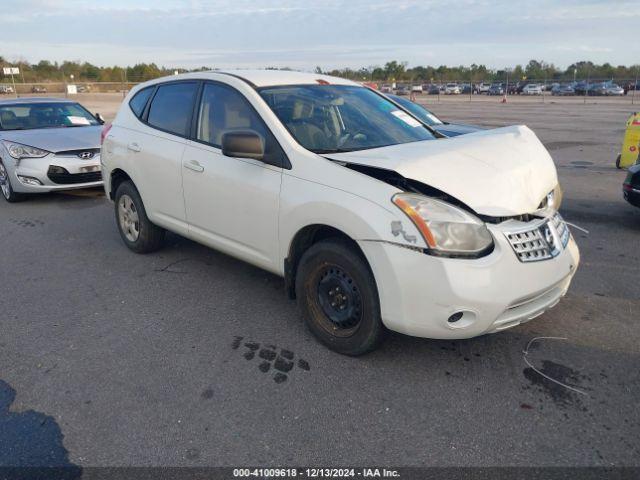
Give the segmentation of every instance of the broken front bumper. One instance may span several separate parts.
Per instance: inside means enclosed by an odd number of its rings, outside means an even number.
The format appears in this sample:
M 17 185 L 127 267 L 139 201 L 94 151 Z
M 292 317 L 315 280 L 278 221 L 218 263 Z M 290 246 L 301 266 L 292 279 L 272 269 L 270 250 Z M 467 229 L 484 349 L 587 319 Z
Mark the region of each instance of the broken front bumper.
M 413 336 L 448 339 L 467 338 L 503 330 L 531 320 L 555 305 L 568 289 L 579 263 L 579 251 L 570 233 L 566 245 L 547 258 L 529 262 L 520 259 L 507 235 L 513 230 L 507 221 L 505 225 L 488 225 L 495 240 L 495 250 L 488 256 L 477 259 L 458 259 L 437 257 L 391 243 L 368 241 L 359 242 L 371 266 L 378 286 L 383 323 L 390 329 Z

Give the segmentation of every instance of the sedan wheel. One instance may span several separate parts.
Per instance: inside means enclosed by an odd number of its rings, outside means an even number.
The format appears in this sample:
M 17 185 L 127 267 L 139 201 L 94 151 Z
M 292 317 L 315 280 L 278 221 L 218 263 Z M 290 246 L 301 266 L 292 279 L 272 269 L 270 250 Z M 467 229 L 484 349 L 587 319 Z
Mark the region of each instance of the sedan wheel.
M 5 199 L 9 199 L 11 192 L 10 187 L 8 182 L 9 182 L 8 174 L 4 166 L 0 161 L 0 188 Z
M 25 195 L 20 193 L 16 193 L 13 189 L 10 182 L 10 177 L 8 171 L 0 159 L 0 190 L 2 194 L 6 201 L 11 203 L 18 202 L 24 199 Z

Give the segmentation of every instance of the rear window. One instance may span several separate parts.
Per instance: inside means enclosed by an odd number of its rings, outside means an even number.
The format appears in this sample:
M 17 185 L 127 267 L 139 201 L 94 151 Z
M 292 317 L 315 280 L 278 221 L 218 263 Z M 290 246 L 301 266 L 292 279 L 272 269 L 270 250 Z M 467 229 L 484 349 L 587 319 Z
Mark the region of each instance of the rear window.
M 140 118 L 143 112 L 148 100 L 152 93 L 154 87 L 148 87 L 138 92 L 134 97 L 133 97 L 129 103 L 131 109 L 136 116 Z
M 197 83 L 193 82 L 187 82 L 183 83 L 175 83 L 159 86 L 151 102 L 147 122 L 152 126 L 176 135 L 182 136 L 186 136 L 190 125 L 194 100 L 197 89 Z

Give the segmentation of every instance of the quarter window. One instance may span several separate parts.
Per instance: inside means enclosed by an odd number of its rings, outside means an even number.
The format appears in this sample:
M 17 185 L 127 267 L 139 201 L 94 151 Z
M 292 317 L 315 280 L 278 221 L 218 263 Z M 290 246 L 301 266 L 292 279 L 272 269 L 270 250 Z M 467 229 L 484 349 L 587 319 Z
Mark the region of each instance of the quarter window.
M 148 87 L 136 93 L 129 103 L 131 109 L 136 116 L 140 118 L 143 112 L 148 100 L 152 93 L 154 87 Z
M 193 82 L 186 82 L 182 83 L 174 83 L 159 86 L 155 95 L 152 100 L 147 120 L 150 125 L 159 129 L 181 136 L 186 136 L 188 132 L 192 111 L 194 99 L 197 89 L 197 83 Z

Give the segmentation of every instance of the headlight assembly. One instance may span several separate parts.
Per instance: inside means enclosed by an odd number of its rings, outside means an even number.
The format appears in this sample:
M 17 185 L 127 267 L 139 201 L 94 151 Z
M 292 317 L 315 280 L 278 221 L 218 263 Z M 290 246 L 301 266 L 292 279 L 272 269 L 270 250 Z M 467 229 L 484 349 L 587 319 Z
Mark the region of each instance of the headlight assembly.
M 28 158 L 40 158 L 45 156 L 50 153 L 50 152 L 34 147 L 8 141 L 2 141 L 9 154 L 13 158 L 17 160 Z
M 436 255 L 447 256 L 478 257 L 488 252 L 493 247 L 493 238 L 483 221 L 464 210 L 443 201 L 417 194 L 401 193 L 394 196 L 392 201 L 398 207 L 411 219 L 422 235 L 429 248 L 429 253 Z
M 538 209 L 534 214 L 541 216 L 548 216 L 559 210 L 562 203 L 563 197 L 563 192 L 559 183 L 552 191 L 548 193 L 541 203 Z
M 563 192 L 559 183 L 554 190 L 547 195 L 547 202 L 548 208 L 558 211 L 562 203 L 563 197 Z

